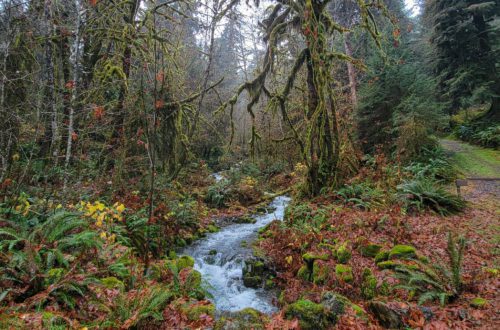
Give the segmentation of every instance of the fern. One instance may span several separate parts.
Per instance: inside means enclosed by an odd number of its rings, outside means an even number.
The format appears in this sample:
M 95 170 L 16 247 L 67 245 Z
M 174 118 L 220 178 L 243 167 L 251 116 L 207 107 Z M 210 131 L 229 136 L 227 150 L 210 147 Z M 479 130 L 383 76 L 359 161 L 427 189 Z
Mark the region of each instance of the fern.
M 422 262 L 416 260 L 412 261 L 412 265 L 398 264 L 395 269 L 395 277 L 399 279 L 401 284 L 396 287 L 409 291 L 411 295 L 418 295 L 418 304 L 422 304 L 428 301 L 433 301 L 437 300 L 442 305 L 457 298 L 462 291 L 462 263 L 463 255 L 466 243 L 464 237 L 455 238 L 450 232 L 448 235 L 448 245 L 447 250 L 449 258 L 449 264 L 447 269 L 440 265 L 428 265 Z

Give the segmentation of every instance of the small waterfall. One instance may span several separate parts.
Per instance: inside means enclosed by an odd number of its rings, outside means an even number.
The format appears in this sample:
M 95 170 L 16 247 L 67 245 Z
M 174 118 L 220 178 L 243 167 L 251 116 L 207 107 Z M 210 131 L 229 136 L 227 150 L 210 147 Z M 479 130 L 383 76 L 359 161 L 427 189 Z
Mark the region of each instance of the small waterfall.
M 212 299 L 218 311 L 236 311 L 250 307 L 265 313 L 271 313 L 277 309 L 272 305 L 272 294 L 264 289 L 258 289 L 248 288 L 243 285 L 242 274 L 245 258 L 252 256 L 251 243 L 257 236 L 258 230 L 274 220 L 283 220 L 284 210 L 290 201 L 289 197 L 281 196 L 275 198 L 268 208 L 272 211 L 262 215 L 255 216 L 256 222 L 252 224 L 235 224 L 222 228 L 219 232 L 210 234 L 183 250 L 181 253 L 192 256 L 195 260 L 195 269 L 199 271 L 210 286 L 209 291 L 212 295 Z

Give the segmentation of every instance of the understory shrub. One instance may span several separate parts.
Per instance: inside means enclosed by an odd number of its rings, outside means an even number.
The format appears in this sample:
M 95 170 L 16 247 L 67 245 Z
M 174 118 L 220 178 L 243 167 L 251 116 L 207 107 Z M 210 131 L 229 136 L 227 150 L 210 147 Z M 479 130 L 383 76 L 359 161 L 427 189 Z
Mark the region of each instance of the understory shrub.
M 367 210 L 380 207 L 385 203 L 388 197 L 386 192 L 379 188 L 375 187 L 371 184 L 367 182 L 354 183 L 356 184 L 346 185 L 337 191 L 338 195 L 342 197 L 347 203 L 351 203 L 355 206 Z
M 442 215 L 448 215 L 457 213 L 463 210 L 466 204 L 463 199 L 449 192 L 437 182 L 431 179 L 422 177 L 422 178 L 405 181 L 397 187 L 399 197 L 405 204 L 407 209 L 412 210 L 420 211 L 428 209 L 432 210 Z

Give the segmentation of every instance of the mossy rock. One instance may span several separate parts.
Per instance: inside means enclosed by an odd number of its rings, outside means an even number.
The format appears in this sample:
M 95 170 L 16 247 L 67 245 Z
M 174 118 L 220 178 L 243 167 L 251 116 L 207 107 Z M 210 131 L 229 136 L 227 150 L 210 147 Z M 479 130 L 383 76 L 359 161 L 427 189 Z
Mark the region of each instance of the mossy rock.
M 475 308 L 480 309 L 485 308 L 488 304 L 488 300 L 487 300 L 483 298 L 477 297 L 470 301 L 470 305 Z
M 360 252 L 362 256 L 367 257 L 374 257 L 379 253 L 382 248 L 382 246 L 377 244 L 370 244 L 372 243 L 365 245 L 360 247 Z
M 311 274 L 306 265 L 302 265 L 304 266 L 301 266 L 297 273 L 297 277 L 306 281 L 308 281 L 310 280 L 310 276 Z
M 389 259 L 403 259 L 414 258 L 416 255 L 416 250 L 414 247 L 407 245 L 396 245 L 390 250 L 389 255 Z
M 352 254 L 350 250 L 348 249 L 347 244 L 345 241 L 343 244 L 342 244 L 336 249 L 335 254 L 336 258 L 339 263 L 344 264 L 348 262 L 351 258 Z
M 326 329 L 330 323 L 327 312 L 326 308 L 321 304 L 317 304 L 309 300 L 301 299 L 294 303 L 287 306 L 284 311 L 287 319 L 298 318 L 301 329 L 307 330 L 311 330 Z
M 211 224 L 207 226 L 207 228 L 208 232 L 213 233 L 218 232 L 220 229 L 216 226 Z
M 317 254 L 309 252 L 302 255 L 303 260 L 307 263 L 312 262 L 313 262 L 316 260 L 323 260 L 325 261 L 329 259 L 328 254 Z
M 331 291 L 327 291 L 322 294 L 321 301 L 322 304 L 325 308 L 327 312 L 329 318 L 332 322 L 336 322 L 341 315 L 345 312 L 345 307 L 351 304 L 349 299 L 337 293 Z
M 251 308 L 246 308 L 237 312 L 231 313 L 220 318 L 219 319 L 214 326 L 214 330 L 236 330 L 245 329 L 264 330 L 266 325 L 264 325 L 266 317 L 256 310 Z
M 383 261 L 387 261 L 389 258 L 390 251 L 386 250 L 383 250 L 379 252 L 375 255 L 375 263 L 378 263 Z
M 101 284 L 108 289 L 120 289 L 118 290 L 123 291 L 125 290 L 125 286 L 124 283 L 117 278 L 115 277 L 108 277 L 100 279 Z
M 171 259 L 172 260 L 177 258 L 177 255 L 175 251 L 171 250 L 170 250 L 167 255 L 169 259 Z
M 217 255 L 217 250 L 214 249 L 209 251 L 209 255 L 213 256 L 216 255 Z
M 189 305 L 183 307 L 182 310 L 186 315 L 190 321 L 196 321 L 200 319 L 200 316 L 204 315 L 204 314 L 209 316 L 213 318 L 215 313 L 215 308 L 214 304 L 210 303 L 211 304 L 202 304 L 197 303 L 193 304 L 187 304 Z
M 271 289 L 275 287 L 275 281 L 274 283 L 273 279 L 270 278 L 266 280 L 264 284 L 264 288 L 267 290 Z
M 368 320 L 368 316 L 363 308 L 360 306 L 352 303 L 350 306 L 354 311 L 357 317 L 366 320 Z
M 195 240 L 195 236 L 191 234 L 189 234 L 185 236 L 184 239 L 185 240 L 187 245 L 188 245 L 194 242 Z
M 246 224 L 250 223 L 251 224 L 256 223 L 257 220 L 254 218 L 250 216 L 244 216 L 236 218 L 234 222 L 240 224 Z
M 381 269 L 392 269 L 396 268 L 399 264 L 393 261 L 389 260 L 388 261 L 384 261 L 377 263 L 377 266 Z
M 187 242 L 182 238 L 178 237 L 175 240 L 175 245 L 179 247 L 183 247 L 187 246 Z
M 193 258 L 189 256 L 183 256 L 176 260 L 176 262 L 178 271 L 182 270 L 182 269 L 190 267 L 192 268 L 193 267 L 195 262 Z
M 353 281 L 353 277 L 352 268 L 349 266 L 342 264 L 337 264 L 335 268 L 335 273 L 338 279 L 339 279 L 345 282 L 349 283 Z
M 373 299 L 376 295 L 377 284 L 377 280 L 370 269 L 366 267 L 363 271 L 362 278 L 363 278 L 361 288 L 361 292 L 364 298 L 369 300 Z
M 253 288 L 258 288 L 262 286 L 262 277 L 260 276 L 248 276 L 248 275 L 243 277 L 243 282 L 246 287 Z
M 391 329 L 398 329 L 403 328 L 404 324 L 402 316 L 400 312 L 390 307 L 384 303 L 379 301 L 371 301 L 368 306 L 369 309 L 379 321 L 383 327 Z

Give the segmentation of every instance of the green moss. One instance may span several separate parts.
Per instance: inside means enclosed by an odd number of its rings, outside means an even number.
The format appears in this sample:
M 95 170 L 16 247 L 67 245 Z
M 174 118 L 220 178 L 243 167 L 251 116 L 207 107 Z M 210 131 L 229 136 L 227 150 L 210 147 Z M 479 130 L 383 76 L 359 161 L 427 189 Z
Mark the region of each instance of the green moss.
M 377 266 L 381 269 L 393 269 L 400 264 L 397 263 L 389 260 L 390 261 L 384 261 L 377 263 Z
M 257 288 L 261 286 L 262 284 L 262 277 L 260 276 L 254 276 L 248 275 L 243 277 L 243 282 L 246 287 L 255 288 Z
M 361 247 L 360 250 L 361 255 L 365 257 L 375 257 L 379 252 L 382 248 L 382 246 L 381 245 L 373 244 L 368 244 Z
M 168 253 L 168 258 L 171 259 L 176 259 L 177 257 L 177 255 L 175 251 L 171 250 Z
M 389 255 L 389 259 L 402 258 L 410 258 L 415 257 L 416 253 L 416 249 L 414 247 L 407 245 L 396 245 L 390 250 Z
M 275 287 L 275 283 L 274 283 L 273 279 L 268 279 L 265 281 L 265 285 L 264 288 L 267 289 L 271 289 Z
M 213 318 L 215 313 L 215 307 L 213 304 L 203 305 L 196 304 L 193 306 L 187 306 L 189 307 L 183 309 L 184 314 L 185 313 L 189 320 L 194 321 L 200 320 L 200 316 L 204 314 L 209 316 Z
M 349 266 L 341 264 L 337 264 L 335 268 L 335 273 L 338 279 L 348 283 L 353 281 L 353 277 L 352 268 Z
M 254 322 L 259 322 L 261 318 L 261 313 L 258 311 L 252 308 L 245 308 L 236 313 L 239 315 L 237 316 L 243 317 L 249 321 Z
M 470 301 L 470 305 L 475 308 L 479 308 L 478 309 L 486 307 L 488 305 L 488 301 L 486 299 L 478 297 L 476 297 Z
M 242 310 L 232 314 L 232 316 L 222 317 L 215 323 L 214 330 L 250 329 L 259 330 L 264 330 L 265 328 L 264 324 L 266 317 L 262 315 L 259 311 L 251 308 L 246 308 Z
M 322 304 L 325 308 L 327 312 L 328 316 L 331 321 L 336 322 L 341 315 L 345 312 L 345 307 L 351 305 L 349 299 L 337 293 L 331 291 L 327 291 L 322 294 L 321 301 Z
M 289 305 L 285 309 L 285 317 L 288 319 L 298 318 L 301 329 L 308 330 L 312 330 L 323 329 L 327 328 L 329 322 L 326 313 L 324 306 L 320 304 L 317 304 L 309 300 L 305 300 L 301 299 L 294 303 Z
M 125 287 L 124 283 L 115 277 L 108 277 L 100 279 L 101 284 L 105 287 L 109 289 L 118 289 L 121 291 L 122 291 L 126 288 Z
M 361 288 L 361 292 L 364 298 L 368 299 L 369 300 L 373 299 L 376 295 L 377 281 L 376 277 L 374 276 L 372 272 L 369 268 L 365 268 L 363 271 L 362 278 L 363 278 Z
M 328 254 L 318 254 L 310 253 L 306 253 L 302 256 L 303 260 L 307 263 L 309 262 L 313 262 L 316 260 L 328 260 Z
M 187 245 L 186 241 L 182 238 L 178 238 L 180 237 L 176 238 L 175 242 L 177 246 L 181 247 L 185 247 Z
M 351 306 L 351 307 L 354 311 L 357 317 L 364 319 L 368 319 L 368 317 L 366 313 L 362 307 L 358 305 L 354 304 L 349 305 Z
M 217 254 L 217 250 L 214 249 L 209 251 L 209 255 L 211 255 L 212 256 Z
M 378 263 L 382 261 L 387 261 L 389 258 L 390 251 L 385 250 L 381 250 L 383 251 L 378 252 L 375 257 L 375 263 Z
M 210 233 L 214 233 L 219 231 L 219 228 L 216 226 L 211 224 L 207 226 L 207 229 Z
M 347 246 L 347 242 L 342 243 L 337 249 L 335 253 L 336 258 L 339 263 L 347 263 L 350 259 L 352 255 L 351 251 L 349 250 Z
M 179 271 L 185 268 L 192 267 L 194 266 L 194 260 L 192 257 L 188 256 L 183 256 L 178 259 L 177 260 L 177 267 Z

